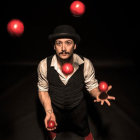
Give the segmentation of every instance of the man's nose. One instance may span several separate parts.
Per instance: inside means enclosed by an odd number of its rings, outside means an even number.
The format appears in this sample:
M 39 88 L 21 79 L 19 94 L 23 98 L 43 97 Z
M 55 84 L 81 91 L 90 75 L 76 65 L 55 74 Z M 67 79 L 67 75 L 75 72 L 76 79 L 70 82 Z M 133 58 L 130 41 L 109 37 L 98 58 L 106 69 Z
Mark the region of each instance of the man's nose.
M 62 46 L 62 50 L 66 50 L 65 43 L 63 43 Z

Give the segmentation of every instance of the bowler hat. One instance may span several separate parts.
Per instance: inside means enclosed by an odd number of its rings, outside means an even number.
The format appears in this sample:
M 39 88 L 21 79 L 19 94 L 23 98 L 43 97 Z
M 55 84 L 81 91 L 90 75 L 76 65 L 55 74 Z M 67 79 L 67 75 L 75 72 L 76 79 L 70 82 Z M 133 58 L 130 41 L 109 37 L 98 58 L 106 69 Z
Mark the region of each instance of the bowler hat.
M 80 42 L 80 36 L 78 35 L 73 27 L 69 25 L 61 25 L 57 26 L 54 30 L 53 33 L 48 36 L 50 37 L 48 37 L 50 41 L 53 41 L 59 38 L 69 38 L 73 39 L 76 43 Z

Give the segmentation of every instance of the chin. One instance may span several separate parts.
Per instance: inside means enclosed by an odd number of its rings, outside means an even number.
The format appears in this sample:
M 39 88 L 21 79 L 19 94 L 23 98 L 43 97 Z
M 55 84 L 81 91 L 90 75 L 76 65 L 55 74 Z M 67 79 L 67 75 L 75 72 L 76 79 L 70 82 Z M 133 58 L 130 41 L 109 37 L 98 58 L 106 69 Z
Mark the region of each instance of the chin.
M 69 59 L 69 57 L 65 56 L 61 56 L 63 57 L 59 57 L 64 60 Z
M 69 59 L 70 57 L 70 55 L 60 55 L 60 58 L 63 59 Z
M 73 55 L 59 55 L 60 60 L 64 62 L 69 62 L 71 60 L 72 56 Z

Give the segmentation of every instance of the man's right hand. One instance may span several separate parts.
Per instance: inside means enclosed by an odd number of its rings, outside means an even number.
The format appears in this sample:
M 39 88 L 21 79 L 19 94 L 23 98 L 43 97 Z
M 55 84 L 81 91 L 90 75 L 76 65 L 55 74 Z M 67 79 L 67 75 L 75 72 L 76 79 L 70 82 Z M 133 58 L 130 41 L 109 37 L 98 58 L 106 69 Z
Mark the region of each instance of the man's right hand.
M 46 116 L 44 120 L 45 126 L 48 131 L 51 131 L 56 129 L 57 125 L 55 116 L 53 112 L 51 113 L 46 113 Z M 55 127 L 53 128 L 48 128 L 48 122 L 51 120 L 55 122 Z

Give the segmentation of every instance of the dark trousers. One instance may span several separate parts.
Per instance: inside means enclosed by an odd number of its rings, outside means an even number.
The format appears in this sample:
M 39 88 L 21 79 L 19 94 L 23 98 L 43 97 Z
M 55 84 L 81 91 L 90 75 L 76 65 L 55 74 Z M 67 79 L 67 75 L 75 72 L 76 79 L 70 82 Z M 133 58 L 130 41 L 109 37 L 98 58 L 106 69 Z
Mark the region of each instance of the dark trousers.
M 71 131 L 83 137 L 87 136 L 90 133 L 88 121 L 87 106 L 85 100 L 83 99 L 78 106 L 75 107 L 71 109 L 61 109 L 57 107 L 54 105 L 52 105 L 54 113 L 56 117 L 56 120 L 58 125 L 55 131 L 53 131 L 57 133 L 67 131 Z

